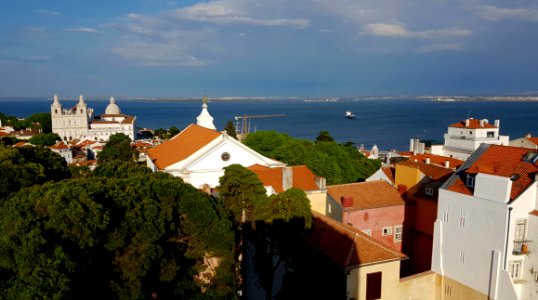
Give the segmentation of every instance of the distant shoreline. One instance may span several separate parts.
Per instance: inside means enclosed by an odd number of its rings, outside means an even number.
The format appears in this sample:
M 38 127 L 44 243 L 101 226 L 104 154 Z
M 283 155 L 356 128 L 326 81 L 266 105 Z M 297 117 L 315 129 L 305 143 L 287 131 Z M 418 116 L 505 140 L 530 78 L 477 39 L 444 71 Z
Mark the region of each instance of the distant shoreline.
M 346 102 L 380 100 L 410 100 L 414 99 L 441 102 L 489 101 L 502 102 L 538 102 L 538 96 L 432 96 L 428 95 L 418 96 L 401 96 L 367 96 L 345 97 L 316 97 L 274 96 L 258 96 L 248 97 L 244 96 L 230 97 L 207 97 L 209 102 L 233 102 L 256 101 L 290 101 L 330 103 L 331 102 Z M 115 99 L 125 101 L 169 102 L 197 102 L 201 101 L 202 97 L 139 97 L 115 96 Z M 37 100 L 52 101 L 52 97 L 0 97 L 0 102 L 5 101 L 33 101 Z M 88 101 L 109 101 L 109 97 L 84 97 Z M 78 101 L 78 97 L 70 97 L 61 98 L 59 100 L 72 101 Z

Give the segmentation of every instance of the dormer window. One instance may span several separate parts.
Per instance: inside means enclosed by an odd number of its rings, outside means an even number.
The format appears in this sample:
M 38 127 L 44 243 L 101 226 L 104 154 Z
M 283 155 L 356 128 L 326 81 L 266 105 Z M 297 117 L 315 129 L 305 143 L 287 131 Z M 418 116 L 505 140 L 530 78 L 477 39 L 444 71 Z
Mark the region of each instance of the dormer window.
M 466 186 L 472 188 L 474 188 L 475 184 L 475 176 L 473 175 L 467 175 L 466 182 Z

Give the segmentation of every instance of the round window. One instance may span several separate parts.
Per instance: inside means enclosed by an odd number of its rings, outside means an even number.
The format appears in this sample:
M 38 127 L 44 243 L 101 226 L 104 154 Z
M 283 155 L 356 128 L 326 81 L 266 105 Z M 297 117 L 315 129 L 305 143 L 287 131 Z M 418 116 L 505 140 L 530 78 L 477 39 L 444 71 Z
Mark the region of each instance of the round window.
M 228 152 L 224 152 L 223 154 L 222 152 L 221 159 L 224 161 L 228 161 L 230 158 L 230 154 Z

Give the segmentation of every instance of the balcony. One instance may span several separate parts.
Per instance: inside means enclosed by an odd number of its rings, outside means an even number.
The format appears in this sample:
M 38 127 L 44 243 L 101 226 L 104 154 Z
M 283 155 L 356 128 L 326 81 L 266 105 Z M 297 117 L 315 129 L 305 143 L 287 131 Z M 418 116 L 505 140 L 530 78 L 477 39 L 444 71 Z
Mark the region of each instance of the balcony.
M 512 254 L 515 255 L 523 255 L 528 253 L 528 243 L 531 242 L 527 240 L 524 240 L 520 241 L 514 241 L 513 250 Z

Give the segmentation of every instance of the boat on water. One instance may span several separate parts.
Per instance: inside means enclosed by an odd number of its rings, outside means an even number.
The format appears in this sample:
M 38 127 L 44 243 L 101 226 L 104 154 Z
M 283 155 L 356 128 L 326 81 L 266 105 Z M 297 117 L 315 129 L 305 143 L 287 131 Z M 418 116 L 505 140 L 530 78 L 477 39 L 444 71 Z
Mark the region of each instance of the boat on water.
M 345 116 L 346 119 L 355 120 L 356 118 L 357 117 L 353 114 L 354 113 L 350 111 L 346 111 Z

